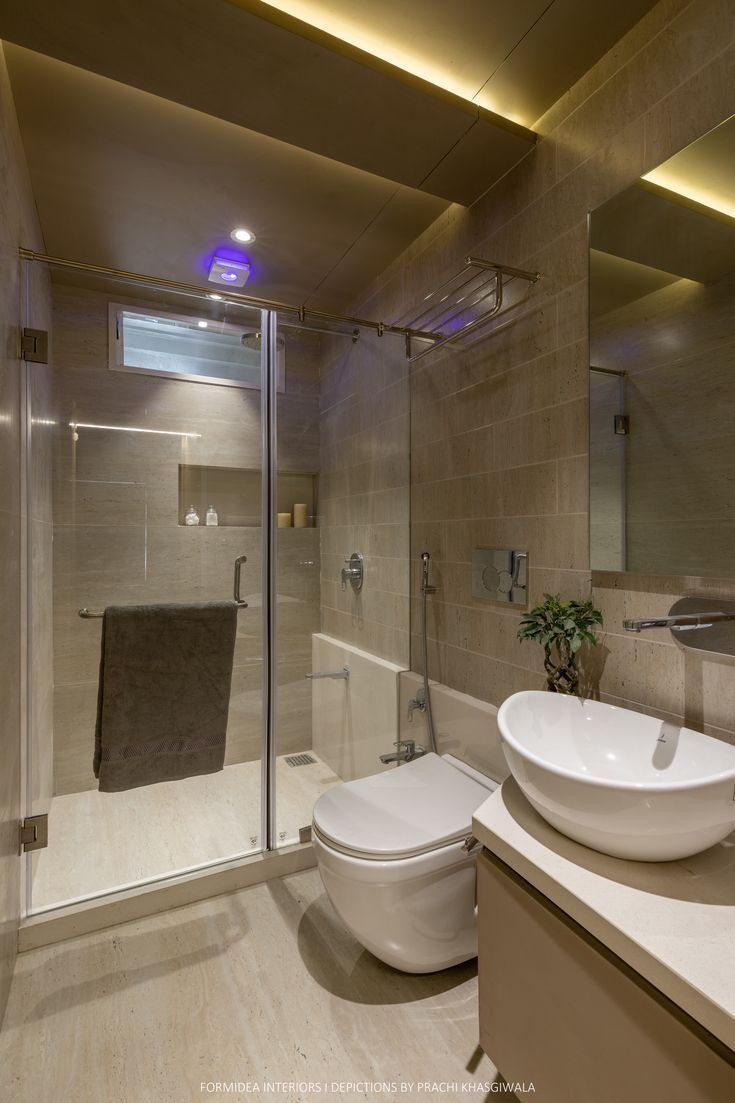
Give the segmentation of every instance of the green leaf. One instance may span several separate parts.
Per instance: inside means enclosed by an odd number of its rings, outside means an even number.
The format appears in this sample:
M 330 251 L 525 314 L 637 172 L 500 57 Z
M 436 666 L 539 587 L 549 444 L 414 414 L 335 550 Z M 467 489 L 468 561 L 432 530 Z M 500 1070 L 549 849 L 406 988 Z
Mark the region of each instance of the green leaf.
M 598 641 L 591 629 L 594 625 L 602 625 L 603 621 L 602 613 L 589 600 L 581 602 L 574 599 L 562 600 L 559 595 L 551 595 L 545 592 L 543 602 L 524 615 L 520 622 L 517 634 L 519 640 L 534 640 L 546 648 L 556 646 L 560 653 L 567 647 L 573 655 L 577 652 L 585 640 L 596 647 Z

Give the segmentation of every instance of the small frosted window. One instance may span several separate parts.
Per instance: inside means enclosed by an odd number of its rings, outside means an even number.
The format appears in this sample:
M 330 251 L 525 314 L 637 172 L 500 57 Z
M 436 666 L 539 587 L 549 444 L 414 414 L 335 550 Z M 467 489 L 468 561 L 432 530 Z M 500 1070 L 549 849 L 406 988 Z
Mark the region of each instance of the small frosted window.
M 211 318 L 132 309 L 110 304 L 110 367 L 114 370 L 134 372 L 193 382 L 261 389 L 261 342 L 256 326 L 217 321 Z M 278 339 L 278 360 L 279 390 L 283 389 L 285 374 L 285 341 Z

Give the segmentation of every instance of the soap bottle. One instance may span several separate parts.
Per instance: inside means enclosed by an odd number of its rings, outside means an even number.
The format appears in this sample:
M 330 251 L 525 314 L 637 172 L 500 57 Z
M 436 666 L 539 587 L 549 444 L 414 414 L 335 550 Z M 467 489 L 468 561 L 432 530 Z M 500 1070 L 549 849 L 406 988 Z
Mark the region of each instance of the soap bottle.
M 186 526 L 197 526 L 200 522 L 199 516 L 193 505 L 189 506 L 185 515 L 185 522 Z
M 207 508 L 206 517 L 206 526 L 218 526 L 218 515 L 212 504 Z

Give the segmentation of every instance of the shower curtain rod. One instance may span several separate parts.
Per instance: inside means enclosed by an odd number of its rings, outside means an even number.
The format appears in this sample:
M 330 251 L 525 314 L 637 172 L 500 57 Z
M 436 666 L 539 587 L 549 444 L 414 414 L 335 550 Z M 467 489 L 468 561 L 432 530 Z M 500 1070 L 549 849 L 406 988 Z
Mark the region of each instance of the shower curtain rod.
M 374 330 L 380 337 L 385 333 L 402 335 L 408 340 L 415 338 L 437 341 L 441 334 L 309 308 L 302 304 L 298 306 L 277 301 L 228 292 L 223 301 L 265 310 L 287 312 L 295 315 L 302 324 L 309 318 Z M 22 247 L 17 251 L 22 259 L 46 263 L 52 266 L 103 276 L 107 276 L 132 282 L 188 294 L 209 301 L 211 293 L 198 286 L 114 268 L 59 258 Z

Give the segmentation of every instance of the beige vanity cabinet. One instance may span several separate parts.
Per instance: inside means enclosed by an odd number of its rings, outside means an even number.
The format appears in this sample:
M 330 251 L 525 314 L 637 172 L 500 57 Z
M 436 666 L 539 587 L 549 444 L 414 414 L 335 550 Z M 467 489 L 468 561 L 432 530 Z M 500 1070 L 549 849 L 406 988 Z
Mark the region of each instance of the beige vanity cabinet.
M 507 1081 L 533 1085 L 534 1091 L 519 1097 L 545 1103 L 733 1103 L 735 1099 L 735 1055 L 488 850 L 483 850 L 478 860 L 480 1044 Z M 735 952 L 731 945 L 724 952 Z

